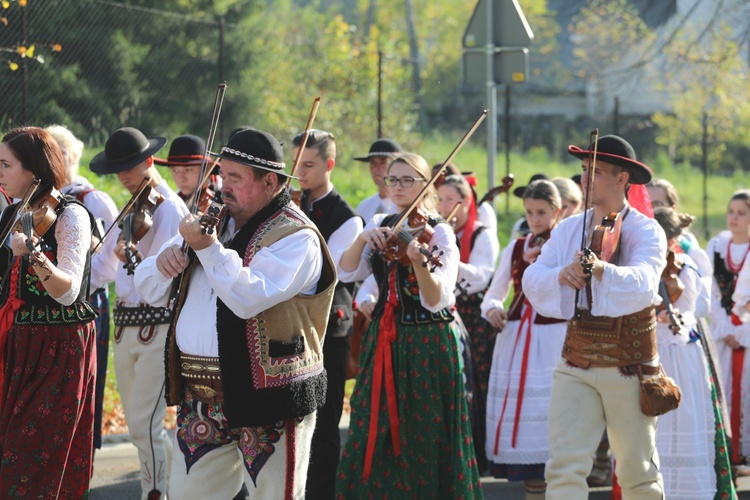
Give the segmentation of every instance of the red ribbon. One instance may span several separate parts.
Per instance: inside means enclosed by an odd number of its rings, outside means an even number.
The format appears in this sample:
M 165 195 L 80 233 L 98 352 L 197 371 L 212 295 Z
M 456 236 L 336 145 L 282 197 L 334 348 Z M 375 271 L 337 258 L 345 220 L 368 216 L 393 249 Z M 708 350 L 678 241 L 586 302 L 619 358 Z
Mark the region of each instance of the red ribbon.
M 476 201 L 472 194 L 470 197 L 470 207 L 467 220 L 461 229 L 463 231 L 460 240 L 460 261 L 463 263 L 468 263 L 469 261 L 471 250 L 471 241 L 474 231 L 475 222 L 477 218 L 477 212 Z
M 741 464 L 740 453 L 740 441 L 741 403 L 741 384 L 745 353 L 745 348 L 739 348 L 732 351 L 731 367 L 732 371 L 731 398 L 731 403 L 730 426 L 732 434 L 732 447 L 731 464 Z
M 515 448 L 517 441 L 518 432 L 528 366 L 528 360 L 530 348 L 532 318 L 533 316 L 533 310 L 528 300 L 524 299 L 524 308 L 518 330 L 518 333 L 511 357 L 511 361 L 515 353 L 520 339 L 523 334 L 523 329 L 526 325 L 526 336 L 524 344 L 524 349 L 522 357 L 521 374 L 519 382 L 518 400 L 515 412 L 515 417 L 513 429 L 511 447 Z M 501 430 L 510 390 L 510 377 L 507 385 L 502 411 L 496 429 L 496 433 L 494 447 L 494 454 L 498 455 Z
M 7 302 L 0 308 L 0 391 L 3 386 L 5 370 L 4 361 L 4 351 L 7 337 L 7 333 L 12 327 L 14 322 L 15 314 L 25 302 L 18 296 L 18 292 L 19 271 L 21 259 L 17 257 L 12 265 Z
M 393 370 L 391 345 L 396 340 L 395 310 L 398 300 L 395 287 L 395 276 L 396 270 L 394 266 L 389 273 L 389 294 L 379 326 L 374 366 L 370 408 L 370 419 L 363 475 L 363 479 L 369 479 L 371 472 L 376 438 L 378 433 L 378 421 L 382 383 L 384 377 L 392 443 L 395 456 L 400 456 L 401 452 L 400 441 L 400 433 L 395 383 Z

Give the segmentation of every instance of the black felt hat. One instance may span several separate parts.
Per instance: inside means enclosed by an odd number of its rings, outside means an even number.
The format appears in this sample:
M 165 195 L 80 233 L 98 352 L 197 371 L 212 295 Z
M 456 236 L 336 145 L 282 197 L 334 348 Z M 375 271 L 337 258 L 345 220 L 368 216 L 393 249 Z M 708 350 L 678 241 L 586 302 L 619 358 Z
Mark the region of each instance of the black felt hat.
M 389 138 L 381 138 L 372 143 L 367 156 L 359 157 L 355 157 L 354 160 L 365 162 L 369 162 L 370 158 L 379 156 L 392 158 L 402 151 L 402 148 L 400 144 L 394 140 Z
M 107 140 L 104 151 L 96 155 L 91 161 L 89 166 L 91 171 L 99 175 L 114 174 L 129 170 L 147 159 L 164 146 L 167 141 L 165 137 L 153 137 L 147 138 L 140 130 L 130 127 L 124 127 L 115 131 Z
M 527 187 L 528 186 L 518 186 L 513 191 L 514 196 L 521 198 L 523 198 L 524 193 Z M 530 184 L 538 180 L 549 180 L 548 176 L 544 174 L 533 174 L 528 184 Z
M 635 152 L 632 146 L 624 139 L 615 135 L 608 135 L 599 138 L 597 142 L 597 159 L 603 162 L 619 166 L 626 169 L 630 174 L 629 182 L 633 184 L 647 184 L 653 178 L 653 173 L 650 168 L 641 162 L 637 161 Z M 591 151 L 587 150 L 571 145 L 568 149 L 569 154 L 581 159 L 590 157 Z
M 295 178 L 284 171 L 285 166 L 282 147 L 278 140 L 270 134 L 253 128 L 245 128 L 231 136 L 226 146 L 222 147 L 220 153 L 209 153 L 224 159 L 231 160 L 246 165 L 277 173 L 288 177 Z
M 205 150 L 205 143 L 202 138 L 194 135 L 182 135 L 174 139 L 171 143 L 168 156 L 166 160 L 158 157 L 153 157 L 156 164 L 172 167 L 200 165 L 203 161 Z

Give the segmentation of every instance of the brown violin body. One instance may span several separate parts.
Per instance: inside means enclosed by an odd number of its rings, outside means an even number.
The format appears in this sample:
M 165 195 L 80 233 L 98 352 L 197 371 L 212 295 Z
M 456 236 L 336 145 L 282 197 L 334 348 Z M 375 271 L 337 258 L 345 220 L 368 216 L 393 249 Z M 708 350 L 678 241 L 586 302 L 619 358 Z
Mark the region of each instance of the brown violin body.
M 56 188 L 49 188 L 29 204 L 31 208 L 26 213 L 30 212 L 33 222 L 33 237 L 42 238 L 55 222 L 62 208 L 63 195 Z M 21 217 L 15 224 L 11 232 L 24 232 Z
M 670 302 L 674 304 L 686 287 L 679 277 L 679 273 L 684 265 L 684 262 L 680 254 L 670 250 L 667 255 L 667 264 L 662 274 L 661 278 L 665 285 L 669 296 Z
M 131 247 L 139 242 L 147 233 L 153 225 L 153 214 L 156 209 L 164 200 L 164 196 L 157 192 L 153 187 L 146 185 L 144 189 L 138 193 L 136 198 L 130 206 L 129 210 L 123 214 L 119 224 L 121 231 L 118 240 L 125 242 L 126 263 L 124 267 L 128 270 L 128 274 L 133 274 L 141 259 L 137 252 L 134 253 Z
M 386 243 L 386 247 L 382 252 L 385 258 L 390 261 L 397 261 L 403 265 L 407 266 L 412 263 L 407 254 L 408 245 L 416 238 L 419 243 L 428 244 L 434 234 L 434 230 L 427 216 L 417 209 L 414 209 L 409 215 L 404 224 L 394 232 L 392 232 Z M 437 256 L 425 249 L 422 253 L 428 258 L 428 262 L 434 267 L 441 267 L 442 263 Z
M 619 212 L 610 212 L 607 216 L 602 219 L 602 223 L 596 226 L 593 231 L 590 248 L 599 259 L 610 263 L 616 255 L 621 234 L 622 222 Z

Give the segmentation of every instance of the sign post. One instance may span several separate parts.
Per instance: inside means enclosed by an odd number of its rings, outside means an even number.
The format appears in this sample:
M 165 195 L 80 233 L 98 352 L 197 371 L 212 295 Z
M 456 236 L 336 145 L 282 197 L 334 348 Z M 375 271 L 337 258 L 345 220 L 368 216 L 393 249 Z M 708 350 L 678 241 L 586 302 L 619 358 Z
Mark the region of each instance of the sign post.
M 497 150 L 497 84 L 509 85 L 526 82 L 528 73 L 528 46 L 533 39 L 533 33 L 517 0 L 479 0 L 472 15 L 463 37 L 463 70 L 465 83 L 471 85 L 485 84 L 488 115 L 487 147 L 488 151 L 488 183 L 490 188 L 495 185 L 495 158 Z M 508 152 L 510 148 L 509 139 L 506 139 L 506 175 L 510 174 L 510 164 Z M 506 114 L 509 113 L 507 102 L 510 95 L 506 94 Z M 506 130 L 506 138 L 510 137 Z

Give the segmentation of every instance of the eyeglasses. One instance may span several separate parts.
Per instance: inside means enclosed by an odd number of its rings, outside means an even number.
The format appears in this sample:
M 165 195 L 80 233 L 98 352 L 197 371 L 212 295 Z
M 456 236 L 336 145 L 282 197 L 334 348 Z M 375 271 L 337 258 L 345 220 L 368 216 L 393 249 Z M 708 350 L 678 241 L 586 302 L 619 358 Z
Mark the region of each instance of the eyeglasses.
M 413 186 L 415 181 L 427 181 L 423 178 L 417 178 L 409 176 L 405 176 L 400 178 L 393 176 L 385 176 L 384 179 L 384 184 L 388 187 L 394 187 L 399 184 L 405 188 L 409 188 Z

